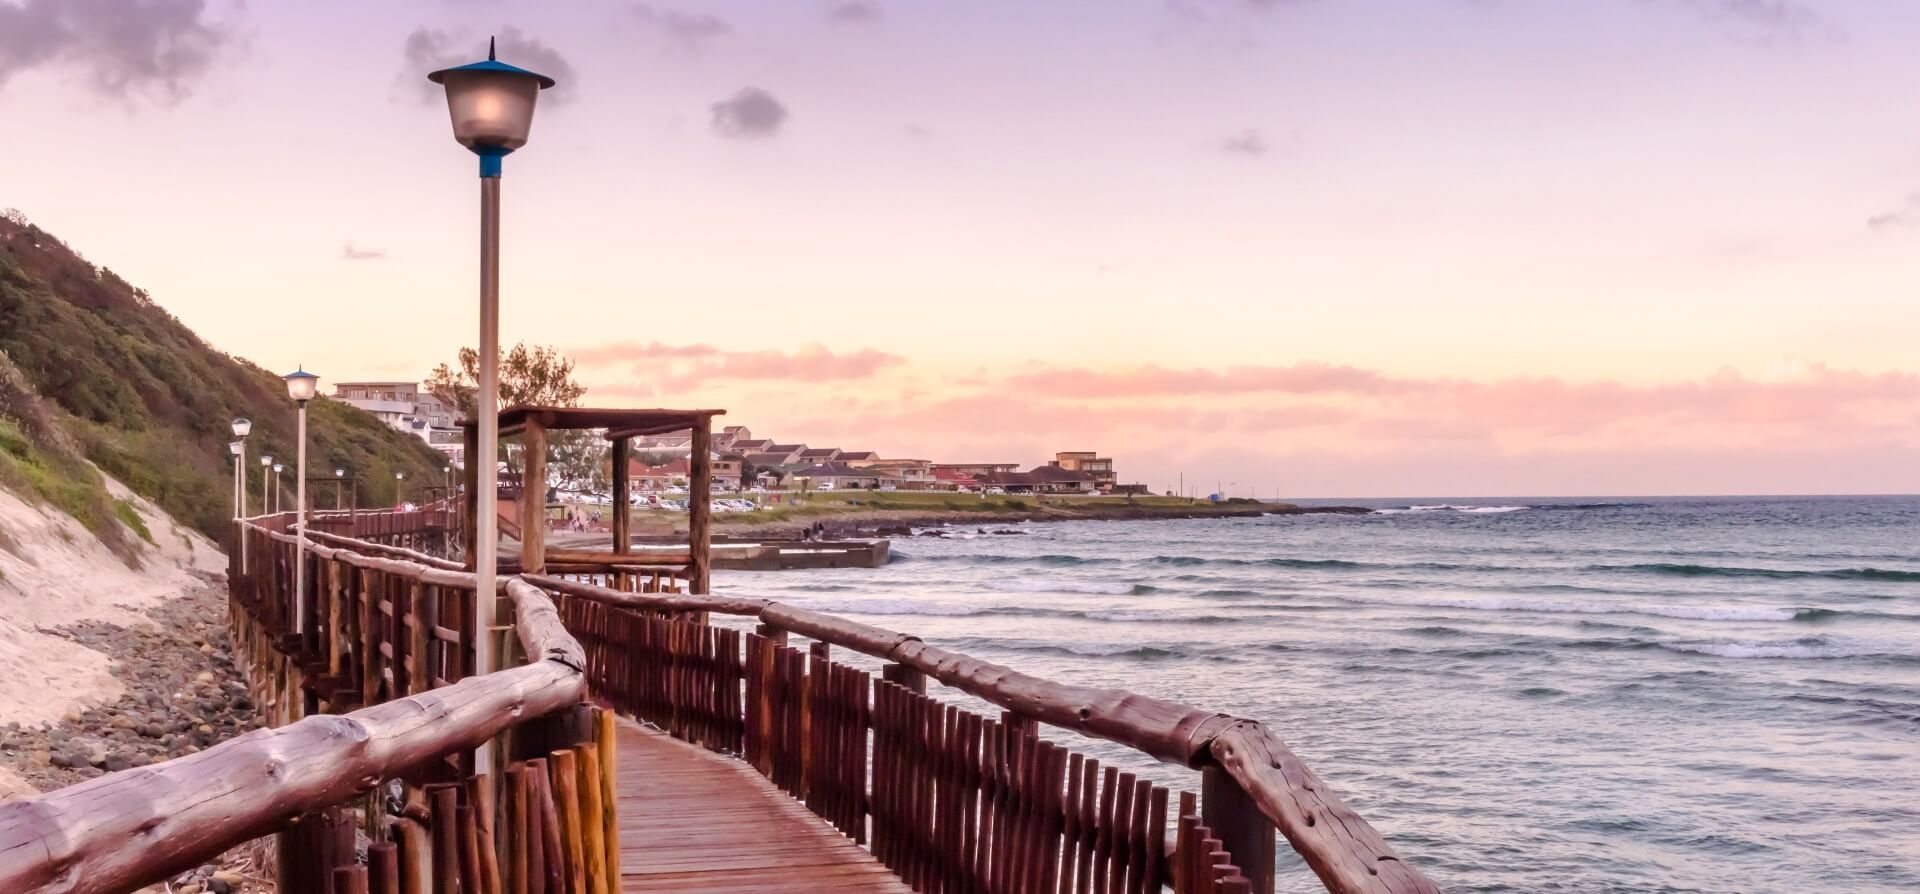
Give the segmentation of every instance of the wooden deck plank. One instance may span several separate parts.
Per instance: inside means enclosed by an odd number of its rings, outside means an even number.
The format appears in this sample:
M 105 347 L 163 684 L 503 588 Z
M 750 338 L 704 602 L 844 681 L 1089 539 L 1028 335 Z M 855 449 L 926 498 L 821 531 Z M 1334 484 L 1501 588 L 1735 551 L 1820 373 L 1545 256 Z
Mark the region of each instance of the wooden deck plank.
M 705 891 L 762 894 L 799 891 L 881 892 L 899 894 L 912 890 L 861 848 L 742 762 L 675 739 L 623 720 L 618 731 L 618 796 L 623 892 Z

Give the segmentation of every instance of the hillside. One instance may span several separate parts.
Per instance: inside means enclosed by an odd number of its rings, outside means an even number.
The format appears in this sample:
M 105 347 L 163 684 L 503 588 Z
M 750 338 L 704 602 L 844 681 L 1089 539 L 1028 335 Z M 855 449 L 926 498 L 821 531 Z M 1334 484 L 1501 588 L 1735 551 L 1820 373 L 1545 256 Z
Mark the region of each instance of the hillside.
M 98 473 L 75 457 L 82 457 L 183 523 L 220 540 L 230 513 L 229 420 L 238 415 L 254 420 L 248 454 L 292 457 L 296 415 L 279 374 L 210 347 L 147 295 L 12 211 L 0 219 L 0 407 L 0 486 L 67 511 L 108 544 L 125 547 L 132 537 L 152 537 L 135 529 L 134 515 L 109 495 Z M 414 480 L 437 480 L 444 461 L 419 439 L 388 429 L 368 413 L 322 399 L 309 407 L 309 460 L 316 471 L 343 466 L 361 476 L 363 504 L 391 504 L 396 469 Z M 256 465 L 248 503 L 259 506 L 260 484 Z

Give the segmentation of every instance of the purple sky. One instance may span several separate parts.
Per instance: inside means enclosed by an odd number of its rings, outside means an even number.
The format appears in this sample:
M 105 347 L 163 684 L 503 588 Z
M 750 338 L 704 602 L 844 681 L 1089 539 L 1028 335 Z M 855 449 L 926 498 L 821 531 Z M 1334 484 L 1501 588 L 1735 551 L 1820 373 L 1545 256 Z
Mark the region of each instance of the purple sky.
M 478 56 L 497 33 L 506 59 L 563 79 L 542 101 L 531 145 L 507 161 L 503 333 L 575 352 L 599 403 L 728 406 L 733 420 L 788 439 L 936 458 L 1035 462 L 1062 448 L 1115 453 L 1122 475 L 1167 488 L 1179 474 L 1290 495 L 1920 491 L 1920 384 L 1912 349 L 1920 314 L 1920 4 L 1835 0 L 1104 0 L 636 3 L 0 0 L 0 205 L 15 208 L 140 286 L 216 345 L 276 369 L 302 363 L 333 380 L 417 376 L 473 339 L 474 163 L 455 145 L 425 69 Z

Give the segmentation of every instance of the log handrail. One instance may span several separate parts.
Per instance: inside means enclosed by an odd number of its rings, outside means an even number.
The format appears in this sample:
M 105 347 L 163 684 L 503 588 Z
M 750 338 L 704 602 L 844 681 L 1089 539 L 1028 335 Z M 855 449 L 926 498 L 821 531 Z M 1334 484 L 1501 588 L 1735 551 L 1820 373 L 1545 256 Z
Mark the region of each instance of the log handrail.
M 117 773 L 0 806 L 0 890 L 123 890 L 152 882 L 201 863 L 240 841 L 281 829 L 297 816 L 325 809 L 451 752 L 472 748 L 523 722 L 580 703 L 611 645 L 601 629 L 593 662 L 554 604 L 570 598 L 647 615 L 712 613 L 755 618 L 768 628 L 884 660 L 903 674 L 931 678 L 1008 710 L 1006 723 L 1045 723 L 1122 745 L 1170 763 L 1202 770 L 1210 793 L 1216 785 L 1249 817 L 1256 812 L 1281 833 L 1330 892 L 1380 894 L 1439 892 L 1440 888 L 1394 852 L 1381 835 L 1320 781 L 1272 732 L 1259 722 L 1122 690 L 1062 684 L 928 644 L 918 637 L 774 601 L 750 597 L 628 592 L 548 575 L 502 577 L 528 664 L 452 682 L 342 715 L 314 715 L 275 729 L 255 731 L 187 757 Z M 312 558 L 420 584 L 472 592 L 476 576 L 418 551 L 311 531 L 305 548 Z M 298 536 L 275 530 L 285 519 L 265 517 L 238 523 L 239 532 L 271 544 L 296 544 Z M 738 729 L 737 703 L 715 716 Z M 1258 833 L 1270 856 L 1271 830 L 1260 824 Z M 730 647 L 707 655 L 710 662 L 735 651 Z
M 1331 891 L 1342 894 L 1353 892 L 1440 892 L 1440 888 L 1401 858 L 1372 827 L 1324 784 L 1264 724 L 1119 689 L 1098 689 L 1054 682 L 924 643 L 918 637 L 764 599 L 733 596 L 631 593 L 544 575 L 523 575 L 521 579 L 545 589 L 618 608 L 660 612 L 702 611 L 755 618 L 772 627 L 913 668 L 948 685 L 1025 717 L 1130 747 L 1164 761 L 1190 767 L 1218 766 L 1226 771 Z
M 257 730 L 186 757 L 110 774 L 31 798 L 0 803 L 0 890 L 129 890 L 199 865 L 236 843 L 273 832 L 301 814 L 334 805 L 449 752 L 473 748 L 520 722 L 579 703 L 586 694 L 583 648 L 563 626 L 548 595 L 525 582 L 507 581 L 503 587 L 512 601 L 518 637 L 531 662 L 341 715 L 313 715 L 279 728 Z M 473 589 L 472 575 L 308 544 L 308 549 L 325 558 L 438 585 Z M 295 539 L 247 521 L 242 525 L 284 542 Z

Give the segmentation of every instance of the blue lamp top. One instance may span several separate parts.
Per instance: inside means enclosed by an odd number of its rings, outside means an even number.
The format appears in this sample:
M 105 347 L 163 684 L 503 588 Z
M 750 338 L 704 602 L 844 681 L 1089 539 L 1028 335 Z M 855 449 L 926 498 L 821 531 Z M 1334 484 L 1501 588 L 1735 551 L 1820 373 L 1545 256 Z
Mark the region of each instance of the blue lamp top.
M 446 75 L 453 72 L 493 72 L 526 76 L 535 78 L 542 90 L 555 86 L 556 82 L 553 78 L 498 61 L 495 56 L 494 40 L 490 37 L 489 46 L 489 55 L 487 60 L 434 71 L 428 75 L 429 80 L 436 84 L 443 83 Z

